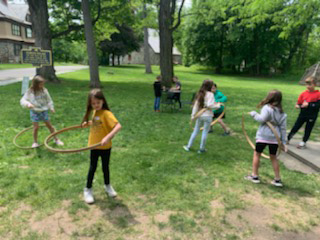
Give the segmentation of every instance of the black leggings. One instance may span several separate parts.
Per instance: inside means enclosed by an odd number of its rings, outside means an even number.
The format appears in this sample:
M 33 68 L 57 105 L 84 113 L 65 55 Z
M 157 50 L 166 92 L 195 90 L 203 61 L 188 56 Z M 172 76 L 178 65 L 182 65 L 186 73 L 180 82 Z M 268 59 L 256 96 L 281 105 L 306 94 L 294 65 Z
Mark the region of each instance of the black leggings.
M 102 168 L 104 176 L 104 182 L 107 186 L 110 182 L 109 165 L 110 156 L 111 152 L 111 148 L 109 149 L 99 149 L 91 150 L 90 153 L 90 166 L 87 178 L 87 183 L 86 187 L 91 189 L 94 176 L 97 166 L 97 164 L 99 156 L 101 156 L 102 162 Z
M 307 142 L 311 134 L 313 128 L 317 119 L 317 116 L 313 117 L 308 117 L 299 115 L 293 127 L 288 136 L 288 140 L 290 140 L 294 135 L 302 126 L 306 121 L 306 123 L 305 130 L 303 138 L 303 142 Z
M 180 100 L 181 93 L 180 92 L 178 93 L 174 93 L 173 98 L 175 101 L 179 103 L 179 108 L 182 108 L 182 104 Z

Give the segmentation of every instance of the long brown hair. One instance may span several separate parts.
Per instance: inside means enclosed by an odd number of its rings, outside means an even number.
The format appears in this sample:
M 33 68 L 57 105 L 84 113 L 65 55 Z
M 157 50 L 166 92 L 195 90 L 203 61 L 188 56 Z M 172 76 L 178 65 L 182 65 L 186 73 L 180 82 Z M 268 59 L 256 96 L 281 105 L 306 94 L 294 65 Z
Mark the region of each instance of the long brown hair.
M 110 109 L 104 96 L 103 91 L 102 93 L 101 89 L 95 88 L 97 89 L 93 89 L 89 92 L 87 100 L 87 107 L 86 112 L 83 119 L 82 123 L 84 122 L 88 122 L 90 113 L 92 112 L 92 107 L 91 102 L 92 98 L 95 98 L 103 101 L 102 109 L 109 110 L 111 110 Z
M 43 91 L 43 88 L 40 88 L 40 84 L 45 82 L 45 80 L 42 76 L 38 75 L 37 75 L 33 78 L 32 83 L 30 88 L 36 96 L 38 93 Z
M 197 94 L 197 97 L 195 98 L 198 102 L 199 106 L 199 108 L 203 108 L 204 106 L 204 99 L 207 91 L 211 91 L 212 87 L 214 84 L 213 80 L 207 79 L 203 81 L 202 85 L 199 90 Z
M 282 102 L 282 95 L 281 91 L 277 90 L 273 90 L 269 92 L 265 99 L 262 100 L 257 106 L 257 107 L 261 107 L 265 105 L 265 104 L 269 104 L 274 107 L 276 107 L 281 111 L 279 112 L 283 113 Z

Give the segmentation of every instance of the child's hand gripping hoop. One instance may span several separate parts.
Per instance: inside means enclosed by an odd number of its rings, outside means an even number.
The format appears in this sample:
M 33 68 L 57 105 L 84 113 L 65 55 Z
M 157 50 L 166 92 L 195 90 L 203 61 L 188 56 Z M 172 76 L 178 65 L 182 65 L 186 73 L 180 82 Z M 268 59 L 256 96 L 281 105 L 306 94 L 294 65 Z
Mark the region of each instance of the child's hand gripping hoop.
M 17 147 L 21 149 L 27 150 L 31 149 L 35 149 L 34 148 L 30 146 L 31 147 L 27 147 L 21 146 L 16 142 L 19 137 L 24 133 L 28 131 L 33 129 L 34 127 L 32 126 L 30 127 L 29 127 L 23 130 L 16 135 L 13 140 L 13 144 Z M 45 125 L 39 125 L 39 127 L 45 127 Z M 42 146 L 44 144 L 40 144 L 38 147 Z
M 278 143 L 278 148 L 277 155 L 278 157 L 281 153 L 281 149 L 283 145 L 279 136 L 277 132 L 273 126 L 270 122 L 265 122 L 272 131 L 276 138 Z M 244 118 L 244 113 L 242 116 L 242 130 L 245 137 L 247 141 L 253 150 L 255 150 L 255 146 L 249 137 L 245 129 Z M 270 157 L 262 153 L 261 156 L 267 159 L 270 159 Z
M 203 108 L 199 110 L 192 119 L 191 118 L 190 125 L 191 129 L 193 129 L 193 122 L 202 115 L 205 111 L 210 110 L 207 108 Z
M 89 150 L 94 149 L 97 147 L 101 146 L 101 142 L 90 146 L 81 148 L 73 149 L 59 149 L 53 148 L 48 145 L 48 142 L 55 136 L 59 134 L 67 131 L 76 129 L 81 128 L 85 128 L 80 125 L 76 125 L 74 126 L 68 127 L 55 132 L 51 134 L 45 139 L 44 144 L 47 149 L 53 152 L 58 153 L 74 153 Z
M 219 117 L 212 121 L 210 125 L 211 126 L 215 125 L 221 118 L 222 120 L 223 115 L 224 117 L 226 106 L 223 111 L 219 116 Z M 202 127 L 200 128 L 201 132 L 204 128 Z
M 190 124 L 191 129 L 195 129 L 193 127 L 193 122 L 198 118 L 207 110 L 212 110 L 207 108 L 202 108 L 202 109 L 198 111 L 195 115 L 195 117 L 191 119 Z M 211 122 L 210 126 L 213 126 L 215 124 L 224 116 L 226 107 L 225 107 L 223 112 L 221 113 L 219 117 Z M 224 104 L 220 103 L 221 106 L 225 106 Z M 203 128 L 203 127 L 201 127 L 200 129 L 202 132 Z

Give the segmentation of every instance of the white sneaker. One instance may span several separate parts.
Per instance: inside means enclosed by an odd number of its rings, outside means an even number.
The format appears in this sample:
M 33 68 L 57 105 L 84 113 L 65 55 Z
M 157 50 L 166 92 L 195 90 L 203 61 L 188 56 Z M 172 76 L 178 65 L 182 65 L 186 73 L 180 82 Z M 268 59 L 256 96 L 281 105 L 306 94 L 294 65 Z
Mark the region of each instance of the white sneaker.
M 113 188 L 111 184 L 107 185 L 104 185 L 104 188 L 109 197 L 112 197 L 113 198 L 117 196 L 117 193 Z
M 56 139 L 58 140 L 55 140 L 56 145 L 61 146 L 65 145 L 64 144 L 60 139 Z
M 297 147 L 298 148 L 303 149 L 301 148 L 306 148 L 306 143 L 302 141 L 302 142 L 299 143 Z
M 184 145 L 186 146 L 183 146 L 184 150 L 188 152 L 191 150 L 187 147 L 189 146 Z
M 91 187 L 90 189 L 88 188 L 84 188 L 84 194 L 83 192 L 84 196 L 84 199 L 86 203 L 90 204 L 94 203 L 94 199 Z
M 40 146 L 37 142 L 34 142 L 31 147 L 34 148 L 36 148 Z

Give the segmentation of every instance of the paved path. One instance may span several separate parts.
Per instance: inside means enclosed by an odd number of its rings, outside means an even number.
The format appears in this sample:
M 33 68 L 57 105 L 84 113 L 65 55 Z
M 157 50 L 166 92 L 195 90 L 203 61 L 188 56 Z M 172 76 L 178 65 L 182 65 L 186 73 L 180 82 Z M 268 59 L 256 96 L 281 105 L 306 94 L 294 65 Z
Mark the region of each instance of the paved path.
M 297 138 L 298 137 L 294 137 L 290 142 L 290 145 L 288 145 L 288 154 L 300 161 L 314 170 L 318 172 L 320 172 L 320 142 L 308 141 L 307 144 L 307 148 L 303 149 L 299 149 L 296 147 L 301 140 L 301 137 Z
M 29 76 L 30 80 L 35 74 L 35 68 L 18 68 L 16 69 L 0 70 L 0 86 L 5 85 L 6 85 L 17 82 L 22 81 L 23 77 L 25 76 Z M 56 74 L 60 74 L 69 72 L 73 72 L 79 70 L 88 68 L 88 66 L 55 66 Z

